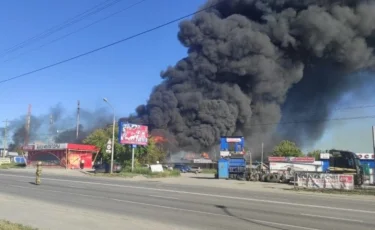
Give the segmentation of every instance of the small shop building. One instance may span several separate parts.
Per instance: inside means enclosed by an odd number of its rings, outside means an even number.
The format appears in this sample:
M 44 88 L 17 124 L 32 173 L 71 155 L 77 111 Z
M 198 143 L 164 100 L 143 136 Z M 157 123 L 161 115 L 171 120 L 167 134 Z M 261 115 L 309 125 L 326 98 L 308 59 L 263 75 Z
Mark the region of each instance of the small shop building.
M 58 143 L 54 144 L 39 144 L 24 146 L 24 151 L 27 151 L 27 164 L 30 166 L 35 166 L 38 162 L 42 162 L 42 166 L 51 167 L 61 167 L 69 169 L 91 169 L 99 150 L 100 149 L 93 145 L 78 144 L 68 143 Z

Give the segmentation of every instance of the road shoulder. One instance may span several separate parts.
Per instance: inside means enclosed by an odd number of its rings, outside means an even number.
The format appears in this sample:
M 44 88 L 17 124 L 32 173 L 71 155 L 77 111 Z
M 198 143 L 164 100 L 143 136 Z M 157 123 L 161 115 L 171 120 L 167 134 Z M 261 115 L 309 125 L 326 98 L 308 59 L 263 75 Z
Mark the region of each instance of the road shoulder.
M 149 220 L 120 215 L 107 214 L 99 211 L 84 209 L 79 209 L 67 206 L 48 203 L 34 200 L 12 195 L 5 195 L 0 193 L 0 203 L 1 201 L 0 215 L 2 218 L 10 221 L 28 225 L 41 230 L 48 229 L 58 230 L 75 229 L 85 230 L 100 229 L 123 229 L 125 225 L 128 229 L 178 229 L 189 230 L 189 228 L 182 228 L 179 226 L 173 226 Z

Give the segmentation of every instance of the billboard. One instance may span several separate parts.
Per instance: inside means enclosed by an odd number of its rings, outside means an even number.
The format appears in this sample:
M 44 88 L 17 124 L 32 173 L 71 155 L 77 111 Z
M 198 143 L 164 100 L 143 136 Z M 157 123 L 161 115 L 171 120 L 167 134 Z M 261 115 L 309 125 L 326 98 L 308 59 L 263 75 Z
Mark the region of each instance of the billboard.
M 123 145 L 129 144 L 132 145 L 143 145 L 141 146 L 147 145 L 148 141 L 148 126 L 139 125 L 127 123 L 124 123 L 120 122 L 119 127 L 119 143 Z
M 298 173 L 297 174 L 297 186 L 300 187 L 318 189 L 341 189 L 350 190 L 354 189 L 354 179 L 353 175 L 341 174 L 336 174 L 316 173 L 300 172 Z
M 244 137 L 240 136 L 222 136 L 220 139 L 220 155 L 221 157 L 225 157 L 229 156 L 233 154 L 245 154 L 244 147 L 245 143 L 244 142 Z
M 373 161 L 375 159 L 374 154 L 375 153 L 356 153 L 356 154 L 359 158 L 361 160 L 371 160 Z
M 61 150 L 66 149 L 68 148 L 68 144 L 66 143 L 57 143 L 55 144 L 47 144 L 35 145 L 34 150 Z
M 296 162 L 303 163 L 301 162 L 307 163 L 311 163 L 315 162 L 315 158 L 313 157 L 277 157 L 272 156 L 268 157 L 269 162 Z
M 323 171 L 322 166 L 322 162 L 317 161 L 313 163 L 308 163 L 300 162 L 302 163 L 290 162 L 270 162 L 270 169 L 271 173 L 276 172 L 283 171 L 287 171 L 288 169 L 289 168 L 294 170 L 295 171 L 314 172 L 321 172 Z

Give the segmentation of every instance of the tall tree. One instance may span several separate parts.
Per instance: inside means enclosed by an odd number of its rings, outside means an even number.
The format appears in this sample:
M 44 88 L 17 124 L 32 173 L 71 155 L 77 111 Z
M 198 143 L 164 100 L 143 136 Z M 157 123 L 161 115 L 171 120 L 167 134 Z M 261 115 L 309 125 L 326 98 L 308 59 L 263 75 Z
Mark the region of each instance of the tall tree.
M 157 161 L 162 162 L 165 158 L 166 154 L 161 145 L 157 144 L 153 137 L 148 138 L 148 146 L 138 146 L 135 150 L 135 166 L 137 167 L 143 164 L 155 164 Z M 112 126 L 108 126 L 107 128 L 101 129 L 97 129 L 87 136 L 82 142 L 86 144 L 91 144 L 97 146 L 100 150 L 100 155 L 105 162 L 109 162 L 111 154 L 106 152 L 106 148 L 108 140 L 112 137 Z M 120 163 L 126 167 L 130 167 L 131 163 L 132 147 L 129 145 L 122 145 L 119 143 L 117 138 L 115 138 L 114 154 L 114 158 Z M 118 130 L 116 125 L 116 130 Z
M 114 126 L 108 126 L 108 127 L 101 129 L 96 129 L 83 140 L 83 143 L 88 144 L 94 145 L 100 148 L 100 155 L 103 159 L 103 161 L 108 162 L 110 161 L 111 153 L 106 153 L 106 148 L 108 140 L 112 138 L 112 127 Z M 121 156 L 127 153 L 129 153 L 128 149 L 124 146 L 118 143 L 116 136 L 115 135 L 114 153 L 114 157 L 116 160 L 123 161 L 125 157 Z M 114 130 L 118 130 L 117 125 Z
M 148 145 L 144 147 L 143 148 L 139 158 L 140 162 L 144 164 L 154 164 L 158 161 L 160 162 L 164 160 L 166 155 L 166 153 L 162 147 L 162 146 L 157 143 L 154 138 L 155 137 L 150 137 L 148 140 Z
M 282 140 L 278 145 L 274 147 L 272 156 L 294 157 L 298 157 L 303 156 L 303 154 L 299 147 L 293 142 L 286 140 Z

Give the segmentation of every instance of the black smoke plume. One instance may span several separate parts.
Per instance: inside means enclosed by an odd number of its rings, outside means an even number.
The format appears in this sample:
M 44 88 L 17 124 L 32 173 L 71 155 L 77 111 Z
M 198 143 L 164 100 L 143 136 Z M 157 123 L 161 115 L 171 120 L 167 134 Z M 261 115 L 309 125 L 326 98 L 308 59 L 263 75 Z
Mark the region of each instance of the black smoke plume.
M 153 130 L 161 130 L 166 134 L 175 138 L 180 148 L 199 151 L 209 149 L 217 144 L 221 135 L 244 135 L 251 146 L 261 146 L 260 142 L 270 143 L 281 138 L 295 141 L 301 146 L 308 146 L 321 137 L 326 125 L 324 122 L 314 123 L 308 122 L 295 125 L 276 126 L 272 124 L 284 121 L 323 120 L 330 116 L 332 107 L 346 91 L 363 86 L 366 81 L 357 74 L 361 71 L 371 71 L 375 63 L 374 55 L 375 1 L 345 0 L 213 0 L 207 2 L 203 7 L 215 6 L 208 10 L 180 23 L 179 40 L 188 50 L 187 56 L 161 73 L 162 83 L 155 87 L 147 104 L 138 107 L 135 115 L 122 120 L 146 124 Z
M 102 108 L 90 111 L 83 108 L 80 111 L 80 125 L 78 139 L 76 137 L 76 112 L 67 113 L 60 103 L 50 108 L 49 113 L 38 116 L 32 115 L 30 120 L 29 143 L 30 144 L 37 142 L 47 143 L 49 142 L 64 143 L 80 143 L 95 129 L 104 127 L 112 122 L 112 116 L 108 111 L 108 109 Z M 14 149 L 23 145 L 27 136 L 27 133 L 25 124 L 27 115 L 24 115 L 17 119 L 12 120 L 9 125 L 9 133 L 11 133 L 12 141 L 10 146 Z

